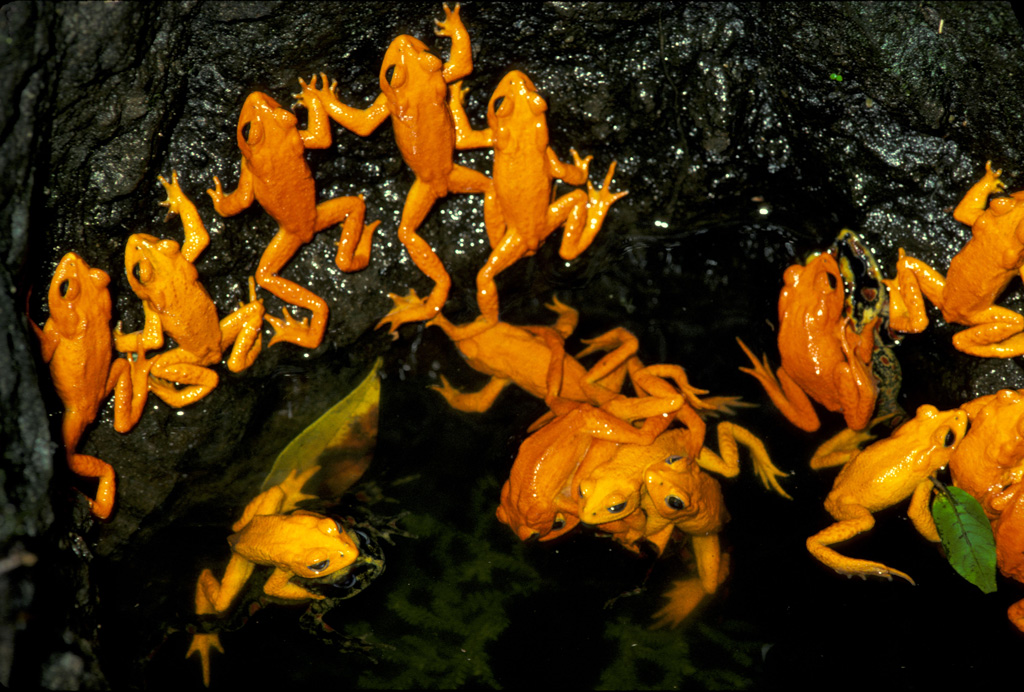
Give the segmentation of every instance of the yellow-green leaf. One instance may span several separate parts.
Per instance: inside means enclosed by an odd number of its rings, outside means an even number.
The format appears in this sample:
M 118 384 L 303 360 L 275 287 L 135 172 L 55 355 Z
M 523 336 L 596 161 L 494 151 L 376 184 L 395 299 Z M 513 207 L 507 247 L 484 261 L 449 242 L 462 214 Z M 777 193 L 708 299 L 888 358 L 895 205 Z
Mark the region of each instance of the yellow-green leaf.
M 985 593 L 996 591 L 996 547 L 991 525 L 978 501 L 967 492 L 955 486 L 948 486 L 934 480 L 938 493 L 932 505 L 932 514 L 949 562 L 958 573 Z
M 282 482 L 292 470 L 302 471 L 316 465 L 322 467 L 309 483 L 316 484 L 314 494 L 325 499 L 337 498 L 358 481 L 372 460 L 377 434 L 380 381 L 377 376 L 382 360 L 378 359 L 365 379 L 347 396 L 332 407 L 290 442 L 277 457 L 269 474 L 264 481 L 262 489 L 266 490 Z

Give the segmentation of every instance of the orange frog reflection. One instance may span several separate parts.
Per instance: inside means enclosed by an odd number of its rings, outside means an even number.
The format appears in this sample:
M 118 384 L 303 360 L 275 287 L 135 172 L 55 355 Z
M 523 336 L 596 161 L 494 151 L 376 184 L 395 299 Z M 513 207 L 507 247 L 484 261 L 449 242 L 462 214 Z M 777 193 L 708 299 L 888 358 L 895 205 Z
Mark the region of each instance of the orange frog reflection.
M 890 325 L 895 331 L 917 333 L 927 328 L 928 320 L 924 297 L 941 310 L 944 320 L 970 327 L 953 336 L 954 346 L 962 352 L 977 356 L 1008 358 L 1024 354 L 1024 316 L 994 304 L 1012 278 L 1021 274 L 1024 267 L 1024 190 L 989 201 L 989 196 L 1003 191 L 1005 185 L 999 178 L 1001 171 L 992 171 L 990 162 L 986 162 L 986 173 L 969 191 L 953 211 L 954 219 L 972 227 L 972 237 L 953 258 L 945 278 L 925 263 L 899 250 L 896 279 L 887 281 L 890 291 Z
M 130 430 L 141 414 L 144 401 L 132 396 L 135 389 L 145 390 L 147 373 L 125 359 L 112 359 L 111 301 L 108 289 L 109 277 L 103 270 L 89 267 L 80 256 L 70 251 L 62 258 L 50 283 L 48 298 L 49 317 L 42 328 L 29 321 L 40 342 L 43 360 L 49 364 L 52 380 L 65 408 L 62 423 L 62 435 L 69 467 L 77 474 L 98 479 L 99 483 L 95 499 L 89 499 L 91 510 L 97 518 L 106 519 L 112 510 L 116 488 L 115 475 L 111 466 L 99 458 L 79 453 L 77 447 L 84 431 L 95 419 L 103 401 L 115 389 L 115 428 L 122 433 Z
M 218 320 L 215 304 L 200 281 L 193 263 L 208 245 L 209 236 L 194 205 L 181 189 L 175 172 L 170 183 L 159 177 L 169 197 L 162 203 L 169 208 L 168 214 L 180 215 L 185 234 L 183 244 L 141 233 L 129 236 L 125 253 L 125 271 L 132 290 L 143 302 L 145 321 L 142 331 L 122 334 L 119 323 L 114 333 L 116 349 L 133 359 L 133 367 L 148 371 L 148 389 L 170 406 L 180 407 L 196 402 L 210 393 L 218 385 L 218 374 L 208 367 L 220 361 L 224 351 L 230 346 L 228 368 L 236 373 L 250 367 L 261 350 L 261 332 L 264 313 L 262 302 L 256 298 L 253 280 L 249 278 L 249 301 L 222 320 Z M 165 334 L 173 338 L 178 347 L 146 359 L 146 352 L 163 347 Z M 186 385 L 179 389 L 174 383 Z
M 301 493 L 302 485 L 321 468 L 315 466 L 299 474 L 292 470 L 284 482 L 260 494 L 247 505 L 240 520 L 233 525 L 233 534 L 227 539 L 233 554 L 219 583 L 209 568 L 203 570 L 197 584 L 195 602 L 198 616 L 225 612 L 252 574 L 257 564 L 275 568 L 263 587 L 267 595 L 288 600 L 321 599 L 325 597 L 291 581 L 293 576 L 309 578 L 328 576 L 353 564 L 359 555 L 357 544 L 334 519 L 312 512 L 295 509 L 301 501 L 316 497 Z M 203 671 L 204 682 L 208 687 L 210 678 L 209 661 L 210 650 L 215 648 L 223 653 L 218 634 L 194 634 L 187 656 L 199 652 Z
M 457 149 L 489 147 L 494 149 L 493 180 L 496 203 L 485 218 L 492 253 L 477 276 L 477 298 L 481 313 L 490 324 L 498 322 L 499 308 L 495 277 L 521 258 L 535 254 L 542 243 L 559 226 L 565 225 L 559 255 L 566 260 L 573 260 L 589 247 L 601 227 L 609 207 L 627 192 L 612 193 L 609 189 L 616 162 L 609 167 L 602 190 L 595 190 L 588 180 L 589 156 L 583 159 L 572 149 L 573 164 L 563 164 L 548 144 L 547 104 L 526 74 L 513 70 L 504 76 L 490 98 L 487 114 L 488 127 L 483 130 L 472 130 L 464 111 L 461 81 L 452 85 L 450 103 L 455 125 Z M 587 181 L 589 193 L 575 189 L 552 202 L 552 186 L 556 178 L 576 187 Z
M 330 117 L 347 129 L 365 137 L 386 120 L 391 119 L 396 142 L 403 158 L 416 177 L 407 195 L 397 235 L 413 261 L 435 284 L 429 296 L 421 300 L 413 289 L 405 297 L 389 294 L 395 306 L 377 326 L 388 325 L 392 334 L 402 324 L 434 318 L 446 300 L 451 282 L 450 277 L 429 243 L 416 233 L 435 201 L 452 193 L 483 193 L 493 198 L 493 188 L 490 178 L 478 172 L 454 163 L 455 133 L 447 98 L 448 84 L 466 77 L 472 70 L 471 41 L 459 15 L 459 4 L 452 11 L 444 4 L 445 21 L 437 21 L 437 35 L 451 37 L 452 43 L 449 60 L 444 63 L 421 41 L 409 35 L 400 35 L 392 41 L 384 56 L 379 79 L 382 92 L 368 108 L 361 110 L 343 104 L 335 94 L 336 82 L 327 85 L 327 76 L 321 75 L 322 87 L 313 90 L 324 104 Z M 485 218 L 492 203 L 485 201 Z
M 282 317 L 266 316 L 276 332 L 269 345 L 284 341 L 315 349 L 321 343 L 328 318 L 328 306 L 320 296 L 277 274 L 304 244 L 310 242 L 316 233 L 345 220 L 336 260 L 342 271 L 357 271 L 367 266 L 373 232 L 379 221 L 364 226 L 365 205 L 361 196 L 338 197 L 316 204 L 315 184 L 304 154 L 307 148 L 327 148 L 331 142 L 331 133 L 323 106 L 310 87 L 304 84 L 296 99 L 309 111 L 306 130 L 298 130 L 296 114 L 283 108 L 271 97 L 260 92 L 252 92 L 244 102 L 237 126 L 237 142 L 242 154 L 241 170 L 236 190 L 225 195 L 218 178 L 214 177 L 215 189 L 208 190 L 218 215 L 233 216 L 248 208 L 254 200 L 277 222 L 279 229 L 262 254 L 255 276 L 258 285 L 286 302 L 309 310 L 312 316 L 297 320 L 284 308 Z
M 845 541 L 874 527 L 874 513 L 910 497 L 909 516 L 918 532 L 929 541 L 938 542 L 939 536 L 929 509 L 929 502 L 933 486 L 929 478 L 939 469 L 946 465 L 967 431 L 968 414 L 959 408 L 940 412 L 934 406 L 924 405 L 919 408 L 915 417 L 898 428 L 889 437 L 876 442 L 863 450 L 837 450 L 812 459 L 811 466 L 816 469 L 845 463 L 825 501 L 825 508 L 836 519 L 836 523 L 807 539 L 807 547 L 813 556 L 836 572 L 850 576 L 879 576 L 891 580 L 894 575 L 914 583 L 909 575 L 878 562 L 844 556 L 827 546 Z
M 805 265 L 793 264 L 785 271 L 785 286 L 780 293 L 778 345 L 782 363 L 774 376 L 766 358 L 761 363 L 741 340 L 737 341 L 752 363 L 752 368 L 739 368 L 756 378 L 779 410 L 797 427 L 811 433 L 821 426 L 811 400 L 818 401 L 829 410 L 842 413 L 849 428 L 857 431 L 867 427 L 875 407 L 878 390 L 876 380 L 870 369 L 878 319 L 874 319 L 858 334 L 851 319 L 844 313 L 845 303 L 844 286 L 837 261 L 829 252 L 813 256 Z

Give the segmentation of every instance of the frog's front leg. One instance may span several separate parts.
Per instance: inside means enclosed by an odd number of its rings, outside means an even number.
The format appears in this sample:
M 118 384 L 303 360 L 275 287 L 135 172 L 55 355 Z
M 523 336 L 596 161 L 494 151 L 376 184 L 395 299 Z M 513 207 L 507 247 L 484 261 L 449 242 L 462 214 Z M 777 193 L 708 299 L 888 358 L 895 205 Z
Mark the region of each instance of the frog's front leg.
M 854 348 L 850 346 L 847 337 L 847 330 L 844 325 L 840 331 L 840 345 L 846 361 L 833 370 L 833 384 L 837 392 L 846 424 L 853 429 L 862 429 L 867 426 L 874 411 L 878 390 L 873 376 L 866 365 L 857 356 Z
M 221 347 L 222 353 L 231 345 L 231 351 L 227 361 L 229 369 L 233 372 L 239 372 L 251 366 L 261 351 L 262 347 L 262 328 L 265 312 L 262 300 L 256 297 L 254 277 L 249 277 L 249 303 L 241 303 L 238 309 L 220 321 Z
M 180 216 L 184 232 L 184 242 L 181 247 L 182 256 L 192 264 L 210 243 L 210 237 L 194 204 L 182 191 L 178 182 L 177 172 L 172 170 L 172 178 L 169 183 L 163 176 L 157 176 L 167 194 L 167 198 L 160 204 L 168 208 L 168 218 L 174 213 Z
M 290 581 L 293 573 L 278 567 L 273 572 L 265 584 L 264 590 L 268 595 L 279 598 L 291 600 L 298 600 L 313 599 L 320 600 L 326 597 L 310 591 L 301 586 Z
M 107 383 L 108 392 L 113 391 L 115 400 L 114 429 L 121 433 L 126 433 L 131 430 L 141 417 L 147 402 L 150 382 L 149 377 L 152 360 L 146 360 L 144 350 L 133 357 L 117 358 L 113 361 Z
M 762 364 L 738 337 L 739 344 L 752 363 L 752 368 L 740 367 L 741 371 L 751 375 L 758 380 L 775 406 L 791 423 L 808 432 L 815 432 L 820 426 L 820 421 L 808 396 L 781 366 L 773 376 L 765 354 Z
M 982 178 L 971 188 L 954 210 L 953 215 L 956 220 L 968 225 L 973 225 L 985 210 L 988 198 L 991 194 L 1000 192 L 1006 187 L 1000 178 L 1001 170 L 992 171 L 991 161 L 987 161 L 985 166 L 986 171 Z
M 332 139 L 328 118 L 323 102 L 319 98 L 315 85 L 317 77 L 313 75 L 308 84 L 301 78 L 299 78 L 301 92 L 292 96 L 296 99 L 296 104 L 305 108 L 307 112 L 307 128 L 298 132 L 305 148 L 310 149 L 325 149 L 331 145 Z
M 928 541 L 937 543 L 941 540 L 933 517 L 930 508 L 930 502 L 933 489 L 933 484 L 930 478 L 922 481 L 916 486 L 912 495 L 908 511 L 908 515 L 918 532 Z
M 436 26 L 435 35 L 450 37 L 452 41 L 449 59 L 444 65 L 443 74 L 445 81 L 450 84 L 469 75 L 472 70 L 472 55 L 470 39 L 459 14 L 460 6 L 457 2 L 454 10 L 450 10 L 446 2 L 443 7 L 446 16 L 444 20 L 435 20 Z
M 322 103 L 329 117 L 342 126 L 360 136 L 368 136 L 382 123 L 390 117 L 390 110 L 385 93 L 381 93 L 367 109 L 356 109 L 341 102 L 335 92 L 338 83 L 332 80 L 329 85 L 325 74 L 321 73 L 320 77 L 322 86 L 316 88 L 316 80 L 312 79 L 307 87 L 303 84 L 303 92 L 307 91 Z
M 218 384 L 219 378 L 216 372 L 200 364 L 196 356 L 179 348 L 159 354 L 152 359 L 150 369 L 149 390 L 170 406 L 179 408 L 195 403 L 210 393 Z M 180 389 L 175 384 L 186 385 Z
M 874 526 L 875 520 L 869 510 L 862 506 L 845 502 L 833 513 L 838 521 L 829 527 L 807 539 L 806 544 L 809 551 L 815 558 L 838 573 L 850 576 L 859 576 L 866 579 L 867 576 L 879 576 L 891 581 L 893 575 L 905 579 L 911 583 L 915 583 L 909 575 L 878 562 L 847 557 L 826 546 L 845 541 L 869 530 Z
M 221 217 L 228 217 L 233 216 L 250 207 L 254 199 L 253 175 L 244 157 L 241 162 L 239 181 L 235 190 L 227 195 L 223 191 L 221 182 L 218 177 L 214 177 L 215 188 L 206 190 L 213 202 L 215 210 Z

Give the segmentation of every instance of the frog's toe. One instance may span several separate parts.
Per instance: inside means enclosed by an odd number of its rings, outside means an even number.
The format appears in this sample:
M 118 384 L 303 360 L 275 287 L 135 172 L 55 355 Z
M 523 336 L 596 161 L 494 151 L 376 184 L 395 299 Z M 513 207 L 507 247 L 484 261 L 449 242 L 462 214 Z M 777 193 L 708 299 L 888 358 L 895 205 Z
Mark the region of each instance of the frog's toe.
M 209 688 L 210 678 L 210 650 L 215 649 L 224 654 L 224 650 L 219 640 L 219 636 L 216 632 L 212 634 L 195 634 L 191 644 L 186 654 L 186 658 L 190 657 L 194 652 L 199 652 L 202 668 L 204 685 Z

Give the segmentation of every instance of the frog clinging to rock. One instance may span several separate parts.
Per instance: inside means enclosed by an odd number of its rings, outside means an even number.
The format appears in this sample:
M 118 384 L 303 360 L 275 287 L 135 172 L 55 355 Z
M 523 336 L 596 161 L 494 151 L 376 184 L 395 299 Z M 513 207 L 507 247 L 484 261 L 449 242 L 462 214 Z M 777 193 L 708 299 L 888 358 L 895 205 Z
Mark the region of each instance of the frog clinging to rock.
M 590 246 L 601 227 L 611 205 L 628 193 L 612 193 L 609 188 L 616 162 L 610 165 L 602 190 L 595 190 L 588 179 L 589 156 L 583 159 L 572 149 L 574 164 L 563 163 L 549 145 L 546 115 L 547 104 L 527 75 L 513 69 L 501 79 L 488 104 L 486 130 L 472 130 L 464 110 L 461 80 L 450 86 L 450 101 L 458 149 L 489 147 L 494 149 L 493 182 L 496 201 L 484 218 L 492 252 L 477 276 L 477 299 L 481 313 L 490 324 L 498 322 L 499 307 L 495 277 L 522 257 L 533 255 L 548 236 L 560 226 L 565 226 L 559 253 L 564 260 L 573 260 Z M 575 186 L 587 182 L 588 192 L 577 189 L 553 200 L 552 187 L 556 178 Z
M 305 159 L 305 150 L 330 147 L 332 138 L 323 106 L 309 85 L 303 83 L 301 93 L 295 97 L 308 111 L 307 127 L 300 131 L 296 115 L 263 92 L 253 92 L 245 99 L 237 124 L 237 144 L 243 156 L 237 189 L 225 195 L 219 178 L 214 178 L 215 188 L 207 190 L 219 215 L 233 216 L 248 208 L 254 200 L 278 223 L 278 231 L 262 253 L 255 276 L 257 284 L 285 302 L 309 310 L 310 316 L 298 320 L 285 308 L 281 317 L 266 316 L 276 332 L 269 345 L 284 341 L 308 348 L 319 347 L 325 330 L 329 311 L 326 301 L 309 290 L 279 275 L 280 271 L 315 234 L 345 220 L 336 262 L 343 271 L 357 271 L 367 266 L 373 233 L 379 221 L 364 225 L 365 205 L 361 196 L 336 197 L 317 204 L 314 178 Z
M 940 309 L 944 320 L 969 327 L 955 334 L 952 341 L 958 350 L 974 356 L 1008 358 L 1024 354 L 1024 315 L 994 304 L 1011 280 L 1024 272 L 1024 191 L 989 199 L 991 195 L 1002 192 L 1005 187 L 998 170 L 992 171 L 991 162 L 987 162 L 985 174 L 968 192 L 952 212 L 955 220 L 971 226 L 971 238 L 952 259 L 945 277 L 920 260 L 910 256 L 900 248 L 896 278 L 888 281 L 890 297 L 890 326 L 898 332 L 915 333 L 923 331 L 929 323 L 924 298 Z
M 148 389 L 170 406 L 181 407 L 195 402 L 208 395 L 218 385 L 219 377 L 209 366 L 218 363 L 229 346 L 228 366 L 231 371 L 239 372 L 251 366 L 262 349 L 263 302 L 256 298 L 253 280 L 249 278 L 249 301 L 220 321 L 212 299 L 200 281 L 194 263 L 209 243 L 209 236 L 195 206 L 182 191 L 175 172 L 169 182 L 161 176 L 160 180 L 168 196 L 162 204 L 168 207 L 168 214 L 180 215 L 185 234 L 184 243 L 140 233 L 129 236 L 125 253 L 125 272 L 132 291 L 142 300 L 145 319 L 143 330 L 122 334 L 120 322 L 115 331 L 115 347 L 130 358 L 134 367 L 148 371 Z M 178 346 L 148 359 L 145 352 L 163 347 L 166 334 L 172 337 Z
M 313 90 L 324 105 L 329 116 L 343 127 L 361 136 L 367 136 L 386 120 L 391 119 L 396 143 L 404 160 L 416 177 L 407 194 L 398 231 L 399 238 L 417 267 L 436 283 L 428 297 L 421 299 L 413 289 L 405 297 L 389 293 L 395 307 L 379 322 L 378 327 L 387 325 L 392 333 L 402 324 L 434 318 L 447 299 L 451 280 L 439 257 L 417 231 L 436 201 L 452 193 L 485 193 L 485 218 L 493 203 L 493 187 L 490 177 L 454 162 L 455 132 L 448 101 L 448 85 L 469 75 L 472 70 L 471 42 L 459 14 L 459 4 L 452 10 L 444 4 L 445 19 L 437 22 L 436 34 L 452 38 L 449 60 L 443 63 L 420 39 L 402 34 L 393 40 L 384 55 L 379 78 L 381 93 L 367 109 L 357 109 L 342 103 L 335 93 L 336 83 L 327 84 L 327 76 L 321 75 L 322 87 Z

